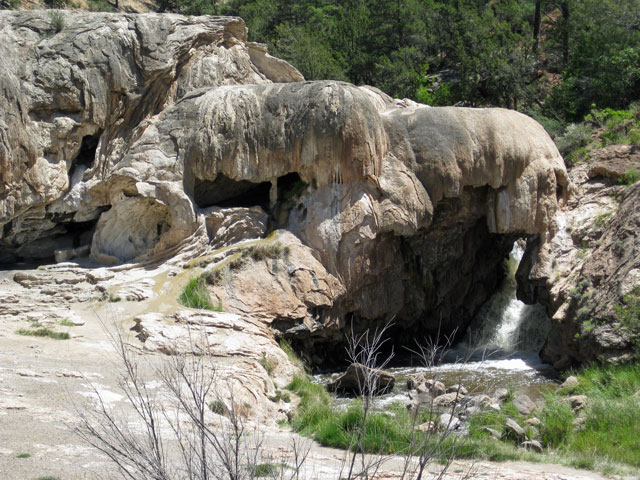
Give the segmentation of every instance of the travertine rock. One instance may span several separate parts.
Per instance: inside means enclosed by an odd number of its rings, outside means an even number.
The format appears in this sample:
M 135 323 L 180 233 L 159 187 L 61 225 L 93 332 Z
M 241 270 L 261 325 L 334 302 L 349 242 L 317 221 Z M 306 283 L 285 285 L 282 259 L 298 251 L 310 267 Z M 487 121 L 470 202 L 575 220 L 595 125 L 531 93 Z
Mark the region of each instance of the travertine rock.
M 576 364 L 594 361 L 617 363 L 633 359 L 632 336 L 628 330 L 620 327 L 616 306 L 621 305 L 624 296 L 640 286 L 640 208 L 640 183 L 627 187 L 618 183 L 617 176 L 635 166 L 639 156 L 629 146 L 610 146 L 593 153 L 591 163 L 577 165 L 569 171 L 573 188 L 573 198 L 555 215 L 555 235 L 543 245 L 530 241 L 518 272 L 519 289 L 518 295 L 528 302 L 539 301 L 545 305 L 552 319 L 552 330 L 542 351 L 542 358 L 560 370 Z
M 232 312 L 255 315 L 285 333 L 315 361 L 339 358 L 341 332 L 349 318 L 358 325 L 374 325 L 395 317 L 395 341 L 408 342 L 424 335 L 462 330 L 501 279 L 501 262 L 516 236 L 538 234 L 544 243 L 558 203 L 569 187 L 562 159 L 542 126 L 520 113 L 499 109 L 435 108 L 392 99 L 376 89 L 332 81 L 306 82 L 292 66 L 267 54 L 263 46 L 247 42 L 245 24 L 238 18 L 61 12 L 64 27 L 56 32 L 48 12 L 0 12 L 0 124 L 0 262 L 54 256 L 52 252 L 90 246 L 93 260 L 106 264 L 158 262 L 191 247 L 195 255 L 208 242 L 210 250 L 278 228 L 291 259 L 268 259 L 230 272 L 223 283 L 208 287 Z M 215 209 L 236 209 L 221 220 Z

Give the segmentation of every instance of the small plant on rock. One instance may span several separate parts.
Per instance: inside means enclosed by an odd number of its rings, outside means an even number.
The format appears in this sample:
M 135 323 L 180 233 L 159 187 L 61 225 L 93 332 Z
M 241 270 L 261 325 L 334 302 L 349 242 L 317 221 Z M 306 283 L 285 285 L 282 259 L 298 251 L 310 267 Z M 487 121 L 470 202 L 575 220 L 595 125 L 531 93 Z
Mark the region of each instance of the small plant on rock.
M 200 276 L 195 278 L 191 278 L 180 295 L 178 299 L 181 304 L 188 307 L 200 309 L 215 310 L 215 308 L 212 304 L 209 294 L 206 288 L 204 279 Z

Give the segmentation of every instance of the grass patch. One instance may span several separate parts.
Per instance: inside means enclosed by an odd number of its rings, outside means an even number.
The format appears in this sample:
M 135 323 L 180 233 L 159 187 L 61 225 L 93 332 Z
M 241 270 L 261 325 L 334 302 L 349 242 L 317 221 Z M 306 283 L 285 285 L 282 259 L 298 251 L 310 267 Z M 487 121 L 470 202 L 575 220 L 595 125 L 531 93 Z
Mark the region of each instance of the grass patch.
M 24 459 L 32 457 L 31 456 L 31 454 L 27 453 L 20 453 L 16 455 L 16 458 Z
M 627 171 L 623 176 L 618 179 L 618 182 L 628 186 L 640 181 L 640 165 Z
M 290 362 L 297 368 L 303 371 L 306 371 L 306 367 L 302 359 L 297 355 L 289 341 L 283 338 L 279 342 L 279 346 L 284 352 L 287 356 Z
M 59 325 L 62 326 L 70 327 L 74 327 L 77 325 L 67 319 L 65 319 L 61 321 L 60 320 Z
M 400 404 L 392 405 L 387 412 L 369 412 L 365 422 L 363 406 L 356 400 L 347 411 L 339 411 L 332 407 L 332 398 L 322 385 L 313 384 L 306 376 L 296 375 L 287 388 L 301 398 L 296 416 L 292 421 L 292 426 L 295 431 L 313 438 L 323 445 L 333 447 L 373 453 L 400 453 L 409 451 L 416 444 L 421 444 L 420 440 L 412 442 L 425 434 L 414 430 L 412 422 L 406 408 Z
M 276 259 L 288 256 L 290 253 L 290 249 L 288 246 L 284 246 L 279 242 L 273 242 L 273 243 L 253 245 L 242 250 L 241 258 L 245 258 L 249 257 L 255 261 L 260 261 L 268 258 L 271 259 Z
M 203 309 L 217 311 L 221 311 L 222 306 L 221 303 L 217 306 L 221 309 L 219 310 L 211 303 L 211 299 L 205 285 L 205 280 L 201 277 L 195 277 L 190 279 L 177 300 L 183 305 L 190 308 Z
M 219 415 L 226 415 L 227 413 L 227 408 L 225 404 L 220 400 L 215 400 L 211 402 L 210 402 L 208 406 L 211 411 Z
M 277 463 L 263 463 L 250 466 L 252 476 L 257 478 L 266 477 L 277 478 L 278 474 L 287 466 L 285 464 Z
M 48 337 L 57 340 L 63 340 L 70 339 L 70 335 L 66 332 L 57 332 L 47 328 L 40 328 L 36 329 L 20 329 L 15 332 L 19 335 L 28 336 L 44 337 Z
M 109 299 L 108 297 L 109 302 L 114 303 L 119 302 L 122 300 L 121 297 L 118 296 L 113 294 L 109 294 Z

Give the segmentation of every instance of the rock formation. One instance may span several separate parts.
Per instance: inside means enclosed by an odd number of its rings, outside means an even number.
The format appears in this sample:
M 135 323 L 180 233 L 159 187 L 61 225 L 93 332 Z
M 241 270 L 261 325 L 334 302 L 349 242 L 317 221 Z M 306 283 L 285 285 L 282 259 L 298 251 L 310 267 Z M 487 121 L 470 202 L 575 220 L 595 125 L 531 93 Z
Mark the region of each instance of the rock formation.
M 640 293 L 640 183 L 626 187 L 617 180 L 626 172 L 640 163 L 640 155 L 635 147 L 627 145 L 613 145 L 593 152 L 589 163 L 583 163 L 571 168 L 570 176 L 574 191 L 570 201 L 556 214 L 553 238 L 541 245 L 535 238 L 531 240 L 519 269 L 519 296 L 529 302 L 539 301 L 545 305 L 553 320 L 553 327 L 542 353 L 543 359 L 563 369 L 573 364 L 595 361 L 619 363 L 633 359 L 633 337 L 639 332 L 631 332 L 621 324 L 619 308 L 624 307 L 624 298 L 636 291 L 636 299 Z
M 332 81 L 306 82 L 293 67 L 268 55 L 262 46 L 247 42 L 245 25 L 237 18 L 75 13 L 61 11 L 62 27 L 45 12 L 0 12 L 0 135 L 0 262 L 72 257 L 90 246 L 92 260 L 106 265 L 159 262 L 189 248 L 194 259 L 183 266 L 206 275 L 212 295 L 230 312 L 254 315 L 302 346 L 313 362 L 323 362 L 340 350 L 341 330 L 352 323 L 357 329 L 395 318 L 395 342 L 403 343 L 422 335 L 462 330 L 502 277 L 501 263 L 516 237 L 536 234 L 544 245 L 556 210 L 569 185 L 562 158 L 541 125 L 520 113 L 499 109 L 435 108 L 393 99 L 376 89 Z M 276 235 L 259 240 L 273 229 Z

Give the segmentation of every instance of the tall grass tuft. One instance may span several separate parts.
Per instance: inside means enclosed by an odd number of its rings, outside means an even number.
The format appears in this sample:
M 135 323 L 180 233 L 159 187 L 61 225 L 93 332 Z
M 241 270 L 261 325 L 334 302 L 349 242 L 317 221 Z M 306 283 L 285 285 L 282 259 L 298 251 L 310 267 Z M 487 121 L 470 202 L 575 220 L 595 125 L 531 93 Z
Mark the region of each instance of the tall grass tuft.
M 195 277 L 190 279 L 178 299 L 182 305 L 192 308 L 212 310 L 217 310 L 211 302 L 211 299 L 205 285 L 205 280 L 200 277 Z

